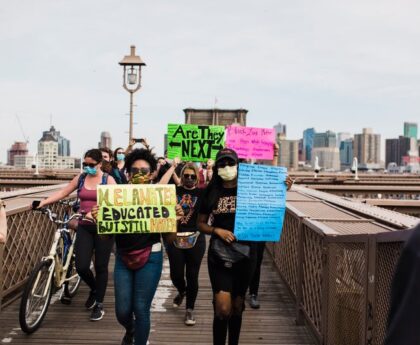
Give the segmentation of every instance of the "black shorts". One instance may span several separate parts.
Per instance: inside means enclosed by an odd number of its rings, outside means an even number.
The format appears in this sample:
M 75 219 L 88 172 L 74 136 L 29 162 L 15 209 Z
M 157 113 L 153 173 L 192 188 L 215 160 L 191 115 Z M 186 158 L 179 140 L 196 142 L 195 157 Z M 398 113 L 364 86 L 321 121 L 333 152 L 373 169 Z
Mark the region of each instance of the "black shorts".
M 231 293 L 232 297 L 238 297 L 236 296 L 244 297 L 255 269 L 256 263 L 256 253 L 253 247 L 251 245 L 251 254 L 249 259 L 245 259 L 233 264 L 231 268 L 225 267 L 224 263 L 215 256 L 209 248 L 208 254 L 208 270 L 213 292 L 215 294 L 222 291 Z

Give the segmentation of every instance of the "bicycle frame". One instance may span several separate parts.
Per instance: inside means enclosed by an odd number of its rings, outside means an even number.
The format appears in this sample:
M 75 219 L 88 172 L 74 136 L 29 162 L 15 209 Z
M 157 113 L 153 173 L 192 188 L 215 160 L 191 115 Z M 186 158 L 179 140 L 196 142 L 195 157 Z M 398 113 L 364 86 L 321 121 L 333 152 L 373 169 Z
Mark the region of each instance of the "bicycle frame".
M 62 266 L 58 258 L 57 247 L 59 241 L 62 236 L 62 231 L 68 231 L 67 229 L 63 228 L 56 230 L 53 243 L 51 247 L 49 255 L 42 258 L 41 261 L 47 261 L 52 260 L 49 269 L 49 273 L 48 280 L 51 280 L 55 271 L 55 277 L 54 284 L 57 289 L 61 288 L 65 282 L 70 280 L 76 277 L 77 273 L 70 277 L 66 278 L 68 269 L 72 258 L 74 249 L 74 245 L 77 235 L 76 233 L 75 233 L 68 251 L 65 264 Z M 48 283 L 42 295 L 37 297 L 45 297 L 48 292 Z M 38 284 L 40 278 L 38 276 L 36 281 L 33 287 L 33 291 L 35 290 Z

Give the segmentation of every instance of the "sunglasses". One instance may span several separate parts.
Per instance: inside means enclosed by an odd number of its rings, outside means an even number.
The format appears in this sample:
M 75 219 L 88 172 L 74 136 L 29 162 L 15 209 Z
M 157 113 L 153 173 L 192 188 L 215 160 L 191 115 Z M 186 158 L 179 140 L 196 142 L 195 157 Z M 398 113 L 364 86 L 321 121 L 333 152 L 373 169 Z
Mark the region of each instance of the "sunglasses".
M 188 174 L 184 173 L 183 176 L 186 180 L 187 179 L 196 180 L 197 178 L 198 177 L 194 174 Z
M 133 167 L 130 169 L 130 173 L 133 175 L 140 173 L 143 175 L 146 175 L 150 173 L 150 168 L 137 168 Z
M 82 165 L 84 167 L 88 167 L 93 168 L 100 163 L 89 163 L 83 162 Z
M 226 168 L 224 167 L 228 166 L 232 167 L 237 165 L 237 163 L 235 161 L 231 160 L 227 161 L 225 161 L 223 162 L 217 163 L 217 168 Z

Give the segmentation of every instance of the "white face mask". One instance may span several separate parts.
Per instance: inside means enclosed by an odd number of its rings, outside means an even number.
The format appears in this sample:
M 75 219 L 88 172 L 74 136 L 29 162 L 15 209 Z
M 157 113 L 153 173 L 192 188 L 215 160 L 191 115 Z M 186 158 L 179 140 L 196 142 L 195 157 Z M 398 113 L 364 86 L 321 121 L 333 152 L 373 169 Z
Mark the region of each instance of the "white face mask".
M 237 176 L 237 165 L 233 166 L 227 166 L 224 168 L 218 168 L 218 175 L 225 181 L 230 181 L 234 180 Z

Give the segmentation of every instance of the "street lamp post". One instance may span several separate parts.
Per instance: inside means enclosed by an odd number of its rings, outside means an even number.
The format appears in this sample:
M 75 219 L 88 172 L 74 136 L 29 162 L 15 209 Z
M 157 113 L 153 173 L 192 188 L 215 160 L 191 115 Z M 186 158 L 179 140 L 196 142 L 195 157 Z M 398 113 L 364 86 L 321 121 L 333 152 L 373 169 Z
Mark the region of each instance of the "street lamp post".
M 133 94 L 141 88 L 141 68 L 146 65 L 139 56 L 135 55 L 135 47 L 133 44 L 130 48 L 130 55 L 125 56 L 121 62 L 118 63 L 123 67 L 123 85 L 124 89 L 130 93 L 130 108 L 129 131 L 129 144 L 133 138 Z

